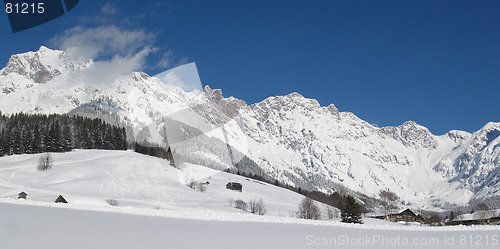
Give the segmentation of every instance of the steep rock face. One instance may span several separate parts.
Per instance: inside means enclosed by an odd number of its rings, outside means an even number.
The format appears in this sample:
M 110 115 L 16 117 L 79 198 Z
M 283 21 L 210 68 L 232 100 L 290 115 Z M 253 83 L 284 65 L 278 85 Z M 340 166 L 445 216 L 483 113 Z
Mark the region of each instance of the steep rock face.
M 461 137 L 463 141 L 463 146 L 455 148 L 459 153 L 453 153 L 444 158 L 436 165 L 435 169 L 441 172 L 446 176 L 451 177 L 450 182 L 458 182 L 466 188 L 477 193 L 476 197 L 479 197 L 498 194 L 498 187 L 500 182 L 498 177 L 500 161 L 500 123 L 495 123 L 491 122 L 468 138 Z
M 417 149 L 420 148 L 432 149 L 436 149 L 438 145 L 436 140 L 432 133 L 425 127 L 421 126 L 416 123 L 412 121 L 408 121 L 398 127 L 385 127 L 380 129 L 379 132 L 382 134 L 387 135 L 400 142 L 404 145 L 408 147 L 412 147 Z
M 9 79 L 4 76 L 21 76 L 34 83 L 45 83 L 64 72 L 72 70 L 80 70 L 86 67 L 92 63 L 90 60 L 76 60 L 68 57 L 64 51 L 52 50 L 43 46 L 36 52 L 29 52 L 21 54 L 12 55 L 4 69 L 0 70 L 0 75 L 4 81 Z
M 295 186 L 328 192 L 341 190 L 362 193 L 375 198 L 382 189 L 389 188 L 406 202 L 416 206 L 428 207 L 440 202 L 467 203 L 472 197 L 488 197 L 497 195 L 500 184 L 500 123 L 490 123 L 474 134 L 461 131 L 453 131 L 441 136 L 435 136 L 426 128 L 410 121 L 396 127 L 377 128 L 348 112 L 341 112 L 332 104 L 324 108 L 316 100 L 306 98 L 297 93 L 282 96 L 270 97 L 256 104 L 248 105 L 243 101 L 232 97 L 224 98 L 221 90 L 205 87 L 204 92 L 196 91 L 186 93 L 181 88 L 168 86 L 156 78 L 140 72 L 121 76 L 107 84 L 98 84 L 78 75 L 94 65 L 92 61 L 80 61 L 72 59 L 63 52 L 42 47 L 39 51 L 13 55 L 4 69 L 0 70 L 0 110 L 4 113 L 65 113 L 70 112 L 81 115 L 103 115 L 110 122 L 126 125 L 130 136 L 141 141 L 145 139 L 162 145 L 175 143 L 186 158 L 218 169 L 235 168 L 265 175 Z
M 431 177 L 435 184 L 445 184 L 446 180 L 425 166 L 429 161 L 418 157 L 418 149 L 423 149 L 427 159 L 439 145 L 436 139 L 427 129 L 412 122 L 408 122 L 399 127 L 376 128 L 348 112 L 339 113 L 334 106 L 322 107 L 315 100 L 307 99 L 294 93 L 286 96 L 270 98 L 244 109 L 242 113 L 244 119 L 246 135 L 252 140 L 249 152 L 251 158 L 266 169 L 268 174 L 291 184 L 298 183 L 303 187 L 316 188 L 325 191 L 332 191 L 332 185 L 341 184 L 352 190 L 375 196 L 381 189 L 390 188 L 401 196 L 408 196 L 412 199 L 429 198 L 431 191 L 429 187 L 424 187 L 416 191 L 417 182 L 425 182 L 425 178 Z M 423 176 L 412 183 L 411 178 L 418 169 Z M 418 191 L 422 195 L 418 198 L 413 198 Z
M 234 118 L 240 110 L 242 108 L 247 106 L 245 102 L 241 100 L 237 99 L 233 97 L 227 98 L 223 98 L 221 89 L 212 89 L 207 84 L 204 88 L 204 93 L 206 96 L 208 100 L 209 100 L 214 104 L 226 115 L 231 118 Z

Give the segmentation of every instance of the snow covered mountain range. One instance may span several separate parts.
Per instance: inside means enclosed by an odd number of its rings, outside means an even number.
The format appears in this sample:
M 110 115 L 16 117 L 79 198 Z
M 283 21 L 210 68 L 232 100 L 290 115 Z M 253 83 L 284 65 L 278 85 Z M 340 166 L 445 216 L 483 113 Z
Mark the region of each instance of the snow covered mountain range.
M 236 169 L 257 174 L 295 186 L 327 192 L 336 191 L 348 191 L 376 198 L 380 190 L 387 188 L 396 193 L 407 205 L 425 208 L 443 206 L 448 203 L 461 204 L 480 199 L 498 200 L 500 196 L 500 123 L 488 123 L 480 130 L 472 134 L 464 131 L 452 131 L 440 136 L 433 135 L 427 128 L 410 121 L 396 127 L 375 127 L 349 112 L 341 112 L 332 104 L 323 108 L 315 99 L 308 99 L 295 92 L 285 96 L 270 97 L 259 103 L 248 105 L 243 101 L 232 97 L 224 98 L 221 91 L 206 86 L 204 91 L 185 92 L 181 88 L 168 85 L 156 78 L 140 72 L 120 76 L 110 81 L 100 81 L 98 74 L 94 73 L 99 64 L 90 60 L 74 59 L 65 52 L 41 47 L 39 51 L 13 55 L 5 67 L 0 72 L 0 111 L 5 114 L 21 112 L 30 113 L 70 113 L 91 116 L 99 116 L 109 122 L 127 126 L 129 137 L 139 141 L 145 140 L 171 147 L 185 160 L 219 169 Z

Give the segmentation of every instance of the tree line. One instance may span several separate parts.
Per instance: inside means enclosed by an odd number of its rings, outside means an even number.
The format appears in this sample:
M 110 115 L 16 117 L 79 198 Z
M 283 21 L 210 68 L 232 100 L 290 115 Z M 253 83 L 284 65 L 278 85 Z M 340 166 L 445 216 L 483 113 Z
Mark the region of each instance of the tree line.
M 174 158 L 171 150 L 169 146 L 165 151 L 165 148 L 164 148 L 159 145 L 151 143 L 145 141 L 141 143 L 135 142 L 134 145 L 134 150 L 135 152 L 160 158 L 169 160 L 171 165 L 175 167 Z
M 97 149 L 126 150 L 128 146 L 127 141 L 125 128 L 115 126 L 108 124 L 97 118 L 86 118 L 78 116 L 53 114 L 48 115 L 40 114 L 29 114 L 19 113 L 8 116 L 4 115 L 0 111 L 0 156 L 19 154 L 29 154 L 47 152 L 60 152 L 69 151 L 73 149 Z

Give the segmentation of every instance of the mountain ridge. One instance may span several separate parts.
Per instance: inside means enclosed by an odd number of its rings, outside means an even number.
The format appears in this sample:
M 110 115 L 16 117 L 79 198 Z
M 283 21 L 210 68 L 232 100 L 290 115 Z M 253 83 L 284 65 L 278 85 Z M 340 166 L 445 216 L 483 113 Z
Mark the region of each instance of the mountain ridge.
M 0 109 L 4 113 L 24 112 L 39 113 L 66 113 L 88 104 L 92 105 L 127 127 L 133 138 L 146 139 L 162 145 L 172 145 L 173 138 L 169 127 L 177 127 L 186 133 L 176 139 L 178 148 L 196 163 L 210 162 L 210 166 L 220 169 L 236 169 L 238 162 L 244 161 L 247 169 L 258 171 L 289 185 L 326 192 L 344 190 L 377 198 L 379 190 L 390 188 L 407 204 L 422 207 L 444 206 L 448 203 L 464 204 L 475 198 L 488 199 L 500 195 L 497 190 L 500 185 L 500 123 L 491 122 L 475 133 L 453 130 L 438 136 L 431 133 L 427 128 L 412 121 L 407 121 L 399 126 L 375 127 L 350 112 L 340 112 L 335 105 L 321 106 L 316 100 L 303 97 L 299 93 L 270 97 L 260 102 L 250 105 L 234 97 L 224 98 L 220 89 L 212 89 L 207 85 L 203 91 L 184 92 L 181 88 L 169 86 L 156 78 L 140 72 L 120 76 L 111 83 L 99 85 L 74 76 L 92 66 L 92 62 L 73 61 L 63 52 L 42 47 L 38 52 L 29 52 L 18 56 L 28 62 L 31 55 L 34 61 L 38 60 L 36 53 L 42 53 L 49 58 L 58 58 L 47 63 L 67 63 L 59 66 L 37 66 L 37 62 L 8 64 L 0 73 Z M 53 68 L 51 78 L 41 84 L 35 72 Z M 17 84 L 31 87 L 10 88 Z M 87 113 L 92 109 L 80 109 L 80 112 Z M 64 68 L 56 73 L 57 68 Z

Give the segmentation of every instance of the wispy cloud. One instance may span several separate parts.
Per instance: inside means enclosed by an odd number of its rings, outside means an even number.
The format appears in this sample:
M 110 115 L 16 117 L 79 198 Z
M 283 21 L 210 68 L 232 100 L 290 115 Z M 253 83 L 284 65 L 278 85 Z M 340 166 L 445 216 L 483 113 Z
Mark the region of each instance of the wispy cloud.
M 127 15 L 123 16 L 118 2 L 103 2 L 94 16 L 84 16 L 85 18 L 79 21 L 79 25 L 69 29 L 54 37 L 50 40 L 51 46 L 66 51 L 68 55 L 75 58 L 92 59 L 95 63 L 86 70 L 89 76 L 102 82 L 106 79 L 111 80 L 120 76 L 136 71 L 142 71 L 149 68 L 155 70 L 162 69 L 164 70 L 185 64 L 188 61 L 186 57 L 179 58 L 173 50 L 164 45 L 156 46 L 156 34 L 140 26 L 140 22 L 136 22 L 132 25 L 129 24 L 130 21 Z M 148 56 L 152 54 L 156 54 L 153 56 Z
M 96 79 L 103 83 L 110 82 L 120 76 L 143 69 L 146 64 L 146 57 L 151 53 L 157 50 L 153 45 L 155 40 L 155 35 L 144 30 L 137 29 L 133 30 L 128 30 L 112 25 L 88 28 L 78 26 L 65 31 L 64 33 L 53 38 L 51 41 L 57 47 L 66 51 L 69 57 L 91 59 L 96 62 L 79 76 L 84 80 L 89 81 Z
M 116 2 L 107 2 L 103 4 L 100 9 L 100 13 L 106 15 L 113 15 L 117 13 L 118 11 L 118 3 Z
M 160 60 L 157 64 L 157 68 L 162 68 L 162 69 L 175 67 L 180 66 L 186 64 L 188 60 L 187 57 L 183 57 L 179 59 L 177 57 L 173 50 L 170 49 L 163 53 L 163 54 Z
M 153 45 L 155 39 L 155 35 L 139 29 L 132 30 L 128 30 L 112 25 L 87 28 L 79 26 L 70 29 L 52 39 L 51 42 L 60 48 L 68 52 L 74 56 L 95 59 L 102 56 L 117 55 L 132 55 L 142 48 Z
M 169 49 L 168 51 L 164 53 L 161 59 L 158 63 L 158 67 L 163 68 L 167 68 L 171 66 L 173 62 L 173 51 Z

